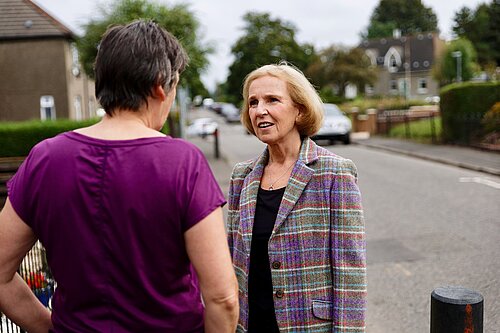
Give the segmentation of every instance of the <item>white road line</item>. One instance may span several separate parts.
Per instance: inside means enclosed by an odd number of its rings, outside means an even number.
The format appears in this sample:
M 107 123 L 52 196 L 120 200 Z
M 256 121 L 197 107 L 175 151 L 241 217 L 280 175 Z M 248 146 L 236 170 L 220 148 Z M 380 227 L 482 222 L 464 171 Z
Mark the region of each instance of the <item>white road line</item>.
M 500 189 L 500 183 L 490 180 L 486 178 L 476 177 L 460 177 L 459 180 L 459 182 L 464 183 L 477 183 L 492 187 L 496 189 Z

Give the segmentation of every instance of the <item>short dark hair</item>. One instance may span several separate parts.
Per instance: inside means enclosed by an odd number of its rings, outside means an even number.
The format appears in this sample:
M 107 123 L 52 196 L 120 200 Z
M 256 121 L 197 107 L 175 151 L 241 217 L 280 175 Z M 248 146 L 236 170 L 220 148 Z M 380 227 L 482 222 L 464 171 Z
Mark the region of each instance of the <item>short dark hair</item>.
M 111 27 L 106 31 L 100 43 L 95 63 L 95 90 L 99 103 L 111 117 L 115 109 L 120 108 L 138 111 L 145 103 L 147 106 L 147 97 L 151 96 L 152 88 L 158 84 L 164 87 L 167 92 L 171 90 L 177 79 L 177 75 L 181 73 L 187 65 L 188 59 L 186 53 L 176 38 L 167 31 L 152 21 L 136 20 L 124 26 L 120 25 Z

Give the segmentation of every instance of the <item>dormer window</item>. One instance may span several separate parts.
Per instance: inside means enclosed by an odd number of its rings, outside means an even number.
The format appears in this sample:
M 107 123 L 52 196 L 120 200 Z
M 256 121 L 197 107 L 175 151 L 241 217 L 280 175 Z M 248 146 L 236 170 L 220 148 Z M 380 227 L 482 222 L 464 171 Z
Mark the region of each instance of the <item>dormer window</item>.
M 387 52 L 384 59 L 384 66 L 387 67 L 389 72 L 393 73 L 397 72 L 402 63 L 400 54 L 399 53 L 395 48 L 391 47 Z

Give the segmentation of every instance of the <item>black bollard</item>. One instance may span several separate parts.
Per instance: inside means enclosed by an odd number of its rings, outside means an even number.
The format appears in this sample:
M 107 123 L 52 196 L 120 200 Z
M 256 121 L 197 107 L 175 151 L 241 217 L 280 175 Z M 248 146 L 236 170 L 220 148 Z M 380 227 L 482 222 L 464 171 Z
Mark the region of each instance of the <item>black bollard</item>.
M 219 159 L 219 138 L 218 129 L 215 129 L 214 134 L 213 132 L 214 138 L 215 159 Z
M 431 322 L 430 333 L 483 333 L 483 296 L 477 292 L 463 287 L 455 286 L 448 286 L 435 289 L 431 295 Z

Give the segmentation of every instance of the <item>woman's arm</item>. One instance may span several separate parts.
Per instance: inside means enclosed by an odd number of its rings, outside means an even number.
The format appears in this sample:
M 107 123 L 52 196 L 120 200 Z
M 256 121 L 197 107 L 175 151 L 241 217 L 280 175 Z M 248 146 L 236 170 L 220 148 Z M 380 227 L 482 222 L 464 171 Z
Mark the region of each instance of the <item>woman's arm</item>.
M 50 311 L 42 305 L 31 291 L 28 286 L 16 272 L 26 254 L 31 248 L 35 242 L 36 238 L 32 231 L 21 219 L 14 210 L 8 198 L 3 209 L 0 213 L 0 312 L 2 312 L 15 323 L 24 329 L 32 333 L 42 332 L 46 333 L 52 327 Z
M 188 255 L 196 270 L 200 283 L 201 290 L 205 306 L 205 332 L 210 333 L 215 332 L 220 333 L 231 332 L 235 332 L 239 312 L 238 297 L 238 287 L 229 252 L 224 227 L 222 209 L 218 208 L 205 218 L 185 232 L 185 238 Z
M 333 271 L 333 283 L 335 315 L 334 332 L 365 333 L 366 293 L 366 250 L 364 221 L 361 203 L 361 196 L 357 184 L 357 169 L 351 160 L 345 160 L 340 164 L 338 172 L 334 175 L 334 183 L 331 194 L 331 240 Z

